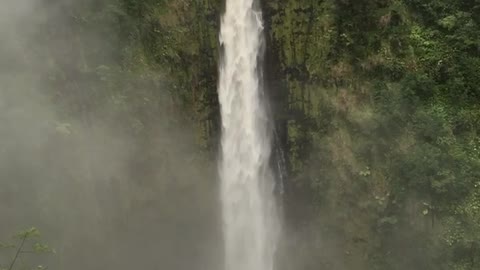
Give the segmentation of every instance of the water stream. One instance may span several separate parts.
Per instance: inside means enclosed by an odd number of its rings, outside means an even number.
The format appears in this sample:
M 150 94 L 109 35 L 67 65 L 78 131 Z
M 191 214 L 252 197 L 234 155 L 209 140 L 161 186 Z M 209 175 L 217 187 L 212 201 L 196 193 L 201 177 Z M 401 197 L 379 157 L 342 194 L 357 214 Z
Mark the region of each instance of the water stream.
M 264 102 L 261 78 L 261 62 L 264 44 L 262 15 L 258 4 L 253 0 L 226 0 L 225 12 L 221 24 L 220 40 L 223 50 L 223 57 L 220 66 L 219 92 L 222 120 L 222 153 L 219 168 L 221 180 L 221 194 L 224 228 L 225 260 L 225 270 L 272 270 L 274 266 L 274 255 L 279 233 L 279 226 L 274 193 L 275 182 L 269 163 L 272 152 L 272 133 Z

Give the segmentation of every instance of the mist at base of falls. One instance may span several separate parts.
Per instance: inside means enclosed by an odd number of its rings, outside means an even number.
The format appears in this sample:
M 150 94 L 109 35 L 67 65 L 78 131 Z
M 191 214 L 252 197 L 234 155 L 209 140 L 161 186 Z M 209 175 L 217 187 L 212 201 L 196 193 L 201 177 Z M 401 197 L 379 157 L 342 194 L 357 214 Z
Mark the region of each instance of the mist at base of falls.
M 17 243 L 12 237 L 19 231 L 35 226 L 42 234 L 41 240 L 56 250 L 56 254 L 35 255 L 23 254 L 17 267 L 42 265 L 55 269 L 218 269 L 221 242 L 217 200 L 216 171 L 212 161 L 202 155 L 195 138 L 192 124 L 182 118 L 180 111 L 164 101 L 171 101 L 161 79 L 144 80 L 145 74 L 128 73 L 117 78 L 108 63 L 115 52 L 101 28 L 108 16 L 93 13 L 89 16 L 99 16 L 99 25 L 86 25 L 80 15 L 86 2 L 62 1 L 6 0 L 0 7 L 0 170 L 0 243 Z M 0 248 L 0 268 L 10 263 L 15 250 Z M 104 51 L 105 59 L 89 56 L 98 51 Z M 120 81 L 112 86 L 107 83 Z

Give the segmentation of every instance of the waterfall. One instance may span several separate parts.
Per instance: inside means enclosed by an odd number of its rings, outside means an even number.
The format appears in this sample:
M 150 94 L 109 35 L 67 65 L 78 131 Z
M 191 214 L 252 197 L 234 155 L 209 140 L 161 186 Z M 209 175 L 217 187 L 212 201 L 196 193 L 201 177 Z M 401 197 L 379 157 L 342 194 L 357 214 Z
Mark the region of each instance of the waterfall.
M 264 44 L 262 15 L 257 3 L 253 0 L 226 0 L 226 10 L 221 23 L 220 42 L 223 49 L 223 57 L 220 65 L 219 96 L 222 119 L 222 152 L 219 168 L 221 180 L 221 191 L 225 252 L 225 270 L 272 270 L 274 266 L 274 256 L 279 230 L 279 225 L 274 194 L 274 178 L 269 163 L 272 151 L 271 130 L 264 102 L 261 78 L 261 62 Z

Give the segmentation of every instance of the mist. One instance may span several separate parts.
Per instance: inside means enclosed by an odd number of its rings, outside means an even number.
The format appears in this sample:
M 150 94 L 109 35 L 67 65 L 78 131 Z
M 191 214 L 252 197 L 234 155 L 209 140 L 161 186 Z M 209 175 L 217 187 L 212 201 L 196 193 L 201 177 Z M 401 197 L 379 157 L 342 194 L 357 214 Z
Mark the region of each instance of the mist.
M 16 243 L 11 237 L 15 232 L 34 226 L 41 231 L 43 240 L 56 250 L 56 254 L 38 256 L 26 254 L 22 256 L 22 264 L 43 264 L 55 269 L 193 269 L 215 269 L 218 259 L 218 228 L 215 166 L 197 145 L 193 125 L 177 111 L 161 77 L 152 70 L 152 80 L 146 80 L 142 74 L 121 71 L 120 51 L 111 46 L 116 40 L 105 36 L 100 27 L 79 27 L 76 10 L 90 8 L 96 1 L 60 1 L 8 0 L 1 3 L 0 12 L 0 240 Z M 13 252 L 7 252 L 0 258 L 8 264 Z M 93 11 L 90 16 L 101 16 Z M 126 106 L 127 102 L 139 105 Z M 100 11 L 104 5 L 98 2 Z

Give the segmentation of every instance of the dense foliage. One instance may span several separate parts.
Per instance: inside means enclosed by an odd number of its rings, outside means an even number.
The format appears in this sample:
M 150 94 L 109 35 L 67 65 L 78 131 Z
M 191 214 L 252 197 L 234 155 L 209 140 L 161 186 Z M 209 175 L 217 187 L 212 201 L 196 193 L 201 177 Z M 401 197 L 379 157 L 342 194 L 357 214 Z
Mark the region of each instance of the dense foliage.
M 334 260 L 325 257 L 325 264 L 333 264 L 350 269 L 476 269 L 480 256 L 478 222 L 480 211 L 478 207 L 480 160 L 478 145 L 480 88 L 480 27 L 478 18 L 480 2 L 476 1 L 290 1 L 269 3 L 272 27 L 271 37 L 282 63 L 282 70 L 289 93 L 282 117 L 286 118 L 293 190 L 304 192 L 292 195 L 292 201 L 298 201 L 297 196 L 310 196 L 311 215 L 318 223 L 307 222 L 306 235 L 317 234 L 319 239 L 337 235 L 331 242 L 341 245 Z M 305 242 L 307 251 L 320 245 L 319 251 L 330 247 L 321 243 Z M 320 226 L 327 232 L 318 232 Z
M 280 269 L 377 269 L 388 270 L 479 269 L 480 263 L 480 0 L 268 0 L 263 3 L 267 40 L 266 75 L 280 147 L 287 153 L 289 177 L 285 198 L 286 225 L 284 242 L 281 247 Z M 76 126 L 103 126 L 136 141 L 129 151 L 135 153 L 127 163 L 132 167 L 128 174 L 118 173 L 115 177 L 164 192 L 166 204 L 175 199 L 167 185 L 157 187 L 155 169 L 160 164 L 167 171 L 165 179 L 183 179 L 182 186 L 200 190 L 213 184 L 194 180 L 195 172 L 214 165 L 220 131 L 216 87 L 219 49 L 217 36 L 222 2 L 217 0 L 133 0 L 69 1 L 43 0 L 42 9 L 30 21 L 39 27 L 31 39 L 39 46 L 24 58 L 41 66 L 29 65 L 40 79 L 45 94 L 56 106 L 55 113 L 62 116 L 53 128 L 58 138 L 55 143 L 70 145 L 65 152 L 79 150 L 73 146 Z M 190 168 L 179 176 L 169 170 L 169 156 L 187 156 L 195 148 Z M 158 133 L 159 127 L 196 144 L 180 145 L 175 151 L 168 147 L 177 141 Z M 123 208 L 134 209 L 137 201 L 127 203 Z M 211 191 L 203 191 L 198 199 L 211 196 Z M 68 177 L 69 173 L 63 171 L 54 177 Z M 149 204 L 146 195 L 138 201 Z M 21 172 L 8 175 L 22 177 Z M 121 217 L 111 217 L 114 223 Z

